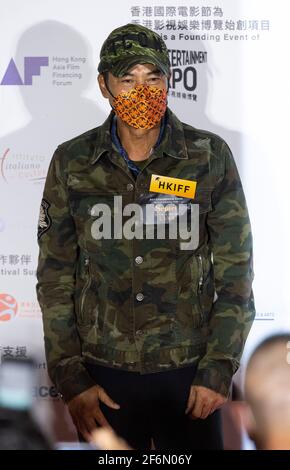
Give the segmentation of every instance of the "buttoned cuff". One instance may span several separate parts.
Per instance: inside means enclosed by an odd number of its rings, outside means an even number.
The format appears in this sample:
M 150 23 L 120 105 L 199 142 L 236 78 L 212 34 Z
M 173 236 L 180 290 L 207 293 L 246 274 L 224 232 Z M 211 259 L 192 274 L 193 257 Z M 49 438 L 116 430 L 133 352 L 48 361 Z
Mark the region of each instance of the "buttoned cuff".
M 72 377 L 70 377 L 65 380 L 57 385 L 57 389 L 59 397 L 67 403 L 76 396 L 92 387 L 96 385 L 96 383 L 85 370 L 78 373 Z
M 219 370 L 212 368 L 206 369 L 198 369 L 193 381 L 191 385 L 202 386 L 208 388 L 228 398 L 229 398 L 231 387 L 232 380 L 232 376 L 227 375 L 223 375 Z

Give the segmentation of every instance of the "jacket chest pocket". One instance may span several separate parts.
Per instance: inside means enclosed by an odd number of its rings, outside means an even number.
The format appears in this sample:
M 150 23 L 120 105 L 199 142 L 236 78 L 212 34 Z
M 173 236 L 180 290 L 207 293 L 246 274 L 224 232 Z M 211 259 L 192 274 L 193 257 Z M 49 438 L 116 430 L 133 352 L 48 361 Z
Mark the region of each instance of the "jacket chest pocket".
M 117 223 L 122 215 L 123 202 L 122 194 L 104 193 L 77 191 L 70 191 L 70 201 L 71 213 L 75 223 L 79 244 L 84 250 L 94 253 L 99 251 L 103 252 L 107 252 L 113 249 L 120 241 L 120 237 L 116 236 L 116 231 L 118 232 L 119 227 Z
M 164 244 L 170 247 L 174 250 L 194 250 L 198 247 L 199 241 L 199 229 L 201 217 L 204 219 L 204 215 L 211 210 L 211 191 L 203 190 L 197 193 L 197 198 L 189 198 L 172 195 L 151 192 L 140 194 L 138 202 L 142 209 L 143 217 L 143 224 L 146 229 L 146 234 L 150 233 L 151 238 L 162 240 Z

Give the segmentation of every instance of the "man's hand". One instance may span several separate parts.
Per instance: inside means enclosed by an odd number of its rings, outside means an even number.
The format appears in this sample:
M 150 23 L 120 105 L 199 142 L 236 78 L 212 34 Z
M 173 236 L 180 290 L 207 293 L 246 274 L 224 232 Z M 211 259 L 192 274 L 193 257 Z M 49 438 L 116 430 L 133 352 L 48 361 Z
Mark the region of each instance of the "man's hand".
M 216 410 L 220 408 L 227 401 L 226 397 L 212 390 L 202 386 L 191 386 L 190 392 L 185 413 L 187 414 L 189 413 L 190 418 L 195 419 L 200 418 L 205 419 Z
M 117 410 L 121 407 L 109 397 L 103 388 L 98 385 L 96 385 L 78 395 L 68 402 L 68 408 L 74 423 L 78 430 L 88 442 L 90 440 L 92 431 L 96 429 L 96 420 L 99 425 L 112 429 L 110 425 L 103 414 L 99 406 L 99 401 L 116 410 Z

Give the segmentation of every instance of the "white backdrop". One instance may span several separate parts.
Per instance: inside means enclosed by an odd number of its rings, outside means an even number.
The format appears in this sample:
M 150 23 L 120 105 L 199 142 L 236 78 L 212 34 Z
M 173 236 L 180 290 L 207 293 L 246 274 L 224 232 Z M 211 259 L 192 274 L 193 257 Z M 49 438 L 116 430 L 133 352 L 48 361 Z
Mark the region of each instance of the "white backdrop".
M 11 0 L 7 2 L 1 1 L 0 40 L 0 357 L 33 355 L 37 360 L 40 383 L 35 391 L 41 413 L 46 413 L 49 403 L 53 403 L 51 419 L 52 425 L 57 422 L 57 414 L 62 405 L 55 397 L 53 388 L 47 379 L 43 343 L 42 321 L 35 290 L 35 274 L 38 252 L 36 233 L 39 208 L 46 172 L 53 152 L 58 144 L 102 123 L 109 112 L 108 105 L 99 92 L 96 79 L 100 47 L 111 30 L 129 22 L 137 22 L 153 29 L 162 35 L 171 52 L 174 80 L 171 84 L 169 103 L 173 111 L 185 122 L 214 132 L 225 138 L 232 149 L 238 166 L 247 198 L 253 230 L 255 279 L 254 286 L 257 316 L 246 346 L 243 363 L 259 340 L 274 331 L 289 330 L 289 206 L 289 97 L 288 20 L 290 16 L 290 6 L 288 0 L 240 0 L 158 1 L 128 0 L 101 2 L 94 0 L 51 0 L 47 2 L 36 0 Z M 65 414 L 63 430 L 58 419 L 56 439 L 73 439 L 69 417 Z M 195 61 L 188 63 L 176 64 L 177 51 L 192 51 Z

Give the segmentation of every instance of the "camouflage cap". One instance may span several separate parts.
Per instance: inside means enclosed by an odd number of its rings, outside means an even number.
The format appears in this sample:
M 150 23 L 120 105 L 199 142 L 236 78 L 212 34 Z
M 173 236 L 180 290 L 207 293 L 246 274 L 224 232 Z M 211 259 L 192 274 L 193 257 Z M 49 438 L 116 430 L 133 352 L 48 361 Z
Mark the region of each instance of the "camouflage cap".
M 133 66 L 139 64 L 150 63 L 156 65 L 164 74 L 168 75 L 170 70 L 170 65 L 169 54 L 165 43 L 161 37 L 153 31 L 143 26 L 130 23 L 113 30 L 103 44 L 100 53 L 100 62 L 98 66 L 99 74 L 109 70 L 113 75 L 120 77 L 124 75 Z

